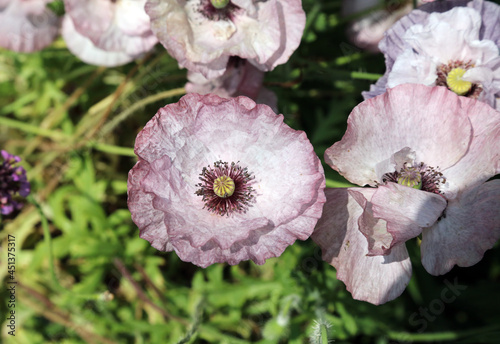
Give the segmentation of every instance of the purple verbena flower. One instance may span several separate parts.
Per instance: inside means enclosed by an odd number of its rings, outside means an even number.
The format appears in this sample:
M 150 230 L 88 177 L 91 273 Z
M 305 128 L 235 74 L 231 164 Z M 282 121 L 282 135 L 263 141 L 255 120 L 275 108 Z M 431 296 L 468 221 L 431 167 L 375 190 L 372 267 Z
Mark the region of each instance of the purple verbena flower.
M 322 166 L 304 132 L 294 130 L 283 123 L 283 116 L 277 116 L 267 105 L 259 105 L 246 97 L 226 99 L 213 95 L 201 95 L 192 93 L 183 97 L 178 103 L 165 105 L 147 124 L 136 139 L 135 150 L 139 160 L 129 173 L 128 184 L 128 204 L 133 220 L 139 228 L 141 238 L 148 240 L 156 249 L 163 251 L 175 251 L 181 259 L 203 267 L 219 262 L 235 264 L 248 259 L 262 265 L 268 258 L 278 256 L 297 239 L 305 240 L 310 236 L 323 209 L 325 180 Z
M 22 160 L 17 156 L 9 154 L 6 150 L 1 150 L 1 154 L 3 161 L 0 167 L 0 214 L 7 215 L 22 208 L 23 204 L 15 199 L 17 194 L 22 197 L 27 197 L 30 192 L 30 185 L 26 177 L 26 172 L 23 167 L 14 165 Z
M 379 47 L 385 56 L 387 70 L 383 77 L 363 95 L 366 99 L 382 93 L 387 89 L 400 84 L 411 83 L 446 87 L 459 95 L 478 99 L 500 110 L 500 83 L 500 6 L 487 1 L 478 0 L 470 1 L 454 0 L 429 3 L 412 12 L 400 20 L 387 32 Z
M 323 259 L 337 268 L 337 277 L 344 282 L 354 298 L 378 304 L 394 299 L 402 293 L 411 278 L 411 265 L 405 245 L 406 240 L 422 235 L 421 251 L 423 267 L 431 274 L 440 275 L 450 271 L 454 265 L 466 267 L 478 263 L 486 250 L 491 248 L 500 237 L 500 179 L 488 180 L 500 172 L 500 113 L 486 104 L 470 98 L 460 97 L 443 87 L 430 87 L 414 84 L 405 84 L 390 89 L 385 93 L 359 104 L 349 116 L 347 130 L 342 140 L 326 150 L 325 161 L 352 183 L 370 188 L 327 189 L 325 209 L 312 238 L 323 249 Z

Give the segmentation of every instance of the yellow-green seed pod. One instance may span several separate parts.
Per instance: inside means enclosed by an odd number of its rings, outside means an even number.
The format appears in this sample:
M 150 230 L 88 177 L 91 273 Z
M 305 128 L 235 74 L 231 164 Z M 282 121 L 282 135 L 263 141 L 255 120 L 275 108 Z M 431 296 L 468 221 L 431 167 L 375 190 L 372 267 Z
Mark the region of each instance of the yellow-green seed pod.
M 229 3 L 229 0 L 210 0 L 212 5 L 213 6 L 217 9 L 222 9 L 226 7 Z
M 407 169 L 402 171 L 399 177 L 398 178 L 398 184 L 410 187 L 417 189 L 421 189 L 422 187 L 422 183 L 421 174 L 413 168 L 409 168 Z
M 218 197 L 225 198 L 232 196 L 235 190 L 235 184 L 233 180 L 229 177 L 225 175 L 223 175 L 214 180 L 213 185 L 213 190 L 214 192 Z
M 472 83 L 468 81 L 463 80 L 462 78 L 466 71 L 465 69 L 459 68 L 454 68 L 448 73 L 446 81 L 449 89 L 459 95 L 464 95 L 468 93 L 472 87 Z

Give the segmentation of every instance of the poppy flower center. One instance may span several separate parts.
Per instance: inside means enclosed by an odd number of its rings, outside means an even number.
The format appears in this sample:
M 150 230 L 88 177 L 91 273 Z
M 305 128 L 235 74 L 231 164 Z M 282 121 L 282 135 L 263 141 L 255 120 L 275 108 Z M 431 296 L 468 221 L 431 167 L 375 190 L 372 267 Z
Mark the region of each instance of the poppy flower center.
M 459 95 L 464 95 L 468 93 L 472 87 L 472 83 L 468 81 L 463 80 L 462 78 L 466 71 L 461 68 L 455 68 L 450 71 L 447 76 L 446 81 L 449 87 L 449 89 Z
M 442 194 L 440 190 L 440 184 L 446 183 L 446 179 L 438 169 L 428 166 L 423 163 L 414 163 L 416 164 L 405 163 L 403 167 L 398 171 L 384 174 L 382 178 L 383 182 L 393 182 L 402 185 L 421 190 L 438 194 Z
M 215 9 L 220 9 L 224 8 L 229 4 L 229 0 L 210 0 L 211 3 L 213 7 L 217 8 Z
M 400 172 L 397 181 L 398 184 L 406 186 L 417 189 L 421 189 L 422 187 L 422 177 L 419 170 L 414 167 L 404 167 Z
M 444 86 L 459 95 L 475 99 L 477 99 L 482 91 L 482 86 L 462 79 L 463 76 L 467 70 L 472 68 L 475 66 L 471 60 L 465 62 L 456 60 L 439 66 L 438 65 L 437 72 L 436 86 Z
M 218 197 L 225 198 L 229 197 L 233 195 L 235 190 L 235 184 L 233 180 L 229 177 L 225 175 L 221 176 L 214 180 L 213 187 L 214 192 Z
M 243 168 L 237 163 L 232 162 L 231 164 L 221 161 L 216 161 L 212 166 L 208 166 L 203 168 L 199 178 L 202 182 L 196 185 L 198 189 L 195 194 L 202 197 L 204 203 L 204 207 L 209 211 L 222 216 L 226 215 L 228 216 L 233 213 L 245 213 L 254 199 L 254 190 L 250 185 L 254 177 L 247 168 Z
M 197 5 L 197 11 L 203 15 L 206 18 L 213 21 L 227 20 L 231 20 L 235 11 L 239 9 L 239 7 L 233 4 L 232 4 L 230 0 L 199 0 L 199 3 Z

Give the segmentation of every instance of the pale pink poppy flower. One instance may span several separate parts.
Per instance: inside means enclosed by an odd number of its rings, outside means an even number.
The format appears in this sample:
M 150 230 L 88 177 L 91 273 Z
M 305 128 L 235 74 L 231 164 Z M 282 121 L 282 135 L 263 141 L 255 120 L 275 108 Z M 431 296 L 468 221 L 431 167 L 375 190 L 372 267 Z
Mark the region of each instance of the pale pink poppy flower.
M 380 49 L 385 54 L 387 71 L 368 92 L 362 92 L 366 99 L 382 93 L 388 88 L 405 83 L 416 83 L 431 86 L 444 86 L 460 95 L 480 100 L 500 110 L 500 56 L 499 52 L 500 44 L 500 6 L 491 2 L 479 0 L 470 1 L 454 0 L 428 3 L 404 17 L 389 30 L 380 44 Z
M 323 215 L 312 238 L 323 249 L 323 258 L 337 268 L 337 277 L 344 282 L 354 298 L 378 304 L 392 300 L 401 294 L 410 280 L 411 266 L 404 242 L 422 234 L 421 254 L 424 267 L 431 274 L 440 275 L 450 271 L 454 265 L 465 267 L 473 265 L 480 261 L 485 251 L 493 246 L 500 236 L 500 180 L 487 180 L 500 172 L 500 113 L 484 103 L 457 95 L 442 87 L 431 87 L 415 84 L 405 84 L 390 89 L 384 94 L 368 100 L 357 106 L 349 116 L 347 131 L 342 139 L 326 150 L 325 161 L 352 183 L 371 188 L 354 188 L 326 191 L 327 201 Z
M 166 105 L 147 124 L 136 139 L 135 150 L 139 160 L 129 173 L 128 186 L 128 204 L 133 220 L 139 228 L 141 238 L 148 240 L 156 249 L 163 251 L 175 251 L 182 260 L 204 267 L 220 262 L 236 264 L 245 259 L 262 265 L 266 259 L 278 256 L 297 239 L 304 240 L 310 236 L 321 214 L 325 199 L 324 192 L 325 182 L 322 166 L 304 132 L 294 130 L 283 123 L 283 115 L 276 115 L 267 105 L 258 105 L 247 97 L 226 99 L 213 95 L 201 95 L 192 93 L 186 95 L 177 103 Z
M 271 107 L 277 113 L 277 98 L 273 91 L 263 87 L 264 75 L 266 73 L 258 69 L 253 65 L 247 61 L 236 57 L 230 57 L 226 72 L 221 76 L 214 79 L 207 79 L 200 73 L 188 72 L 188 82 L 185 87 L 187 93 L 192 93 L 207 94 L 212 93 L 224 98 L 236 97 L 241 95 L 249 97 L 259 104 L 265 104 Z
M 32 52 L 40 50 L 51 44 L 55 39 L 59 33 L 60 21 L 56 14 L 45 6 L 52 0 L 0 0 L 0 47 L 6 48 L 18 52 Z
M 236 56 L 246 59 L 263 71 L 268 71 L 280 64 L 287 62 L 290 56 L 299 45 L 305 24 L 305 16 L 300 0 L 270 0 L 266 1 L 248 0 L 148 0 L 145 7 L 146 11 L 150 17 L 152 29 L 170 54 L 178 61 L 180 67 L 203 74 L 206 78 L 211 79 L 221 76 L 225 72 L 230 56 Z
M 118 0 L 114 1 L 92 0 L 65 0 L 66 15 L 63 24 L 63 37 L 71 52 L 87 63 L 112 67 L 125 64 L 139 57 L 144 53 L 150 50 L 158 41 L 150 29 L 149 18 L 144 10 L 145 0 Z

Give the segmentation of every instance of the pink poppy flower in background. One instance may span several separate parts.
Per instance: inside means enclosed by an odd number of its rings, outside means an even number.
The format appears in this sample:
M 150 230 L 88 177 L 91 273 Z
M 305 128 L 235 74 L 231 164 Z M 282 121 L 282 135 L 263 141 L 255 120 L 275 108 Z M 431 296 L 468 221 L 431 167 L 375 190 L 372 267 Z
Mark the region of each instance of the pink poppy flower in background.
M 383 37 L 385 32 L 399 19 L 410 12 L 413 8 L 413 1 L 399 1 L 392 5 L 382 6 L 380 0 L 344 0 L 342 3 L 342 12 L 343 16 L 350 16 L 362 13 L 368 10 L 373 9 L 370 13 L 354 20 L 349 26 L 347 32 L 348 36 L 353 43 L 360 48 L 375 52 L 379 52 L 378 44 Z
M 139 228 L 141 238 L 148 240 L 156 249 L 163 251 L 175 251 L 182 260 L 204 267 L 219 262 L 235 264 L 247 259 L 262 265 L 268 258 L 278 256 L 297 239 L 304 240 L 310 236 L 321 214 L 325 199 L 324 194 L 325 180 L 322 166 L 304 132 L 294 130 L 283 123 L 283 115 L 276 115 L 267 105 L 258 105 L 247 97 L 226 99 L 213 95 L 201 95 L 192 93 L 185 96 L 177 103 L 167 105 L 160 110 L 138 135 L 135 146 L 138 161 L 129 173 L 128 186 L 128 204 L 133 220 Z
M 404 242 L 422 234 L 421 252 L 423 265 L 428 272 L 434 275 L 446 274 L 455 265 L 464 267 L 473 265 L 480 261 L 485 251 L 493 246 L 500 236 L 500 180 L 488 180 L 500 172 L 500 113 L 484 103 L 457 95 L 442 87 L 431 87 L 415 84 L 405 84 L 390 89 L 384 94 L 368 100 L 357 106 L 349 116 L 347 130 L 342 140 L 326 150 L 325 161 L 352 183 L 372 188 L 326 189 L 327 201 L 323 214 L 312 237 L 323 250 L 323 259 L 337 268 L 337 277 L 344 282 L 354 298 L 378 304 L 392 300 L 402 293 L 411 278 L 411 266 Z
M 385 54 L 387 71 L 368 92 L 362 92 L 366 99 L 382 93 L 388 88 L 405 83 L 416 83 L 431 86 L 444 86 L 460 95 L 480 100 L 500 110 L 500 56 L 499 52 L 500 44 L 500 5 L 480 0 L 468 1 L 445 1 L 429 3 L 410 13 L 395 24 L 386 34 L 380 45 L 380 49 Z
M 40 50 L 51 44 L 56 38 L 59 32 L 60 21 L 56 14 L 45 6 L 52 0 L 0 0 L 0 47 L 6 48 L 18 52 L 32 52 Z
M 247 61 L 236 57 L 230 57 L 226 71 L 221 77 L 213 79 L 207 79 L 200 73 L 188 72 L 188 82 L 185 87 L 187 93 L 194 93 L 205 94 L 212 93 L 224 98 L 229 98 L 242 95 L 251 98 L 259 104 L 265 104 L 271 107 L 273 111 L 278 112 L 277 105 L 277 98 L 274 92 L 268 89 L 263 87 L 264 73 Z
M 266 1 L 248 0 L 195 0 L 191 1 L 163 0 L 147 0 L 145 8 L 151 19 L 151 27 L 160 41 L 171 55 L 178 61 L 179 65 L 193 72 L 198 72 L 208 79 L 219 77 L 224 73 L 230 57 L 235 56 L 246 59 L 263 71 L 268 71 L 288 61 L 289 57 L 299 45 L 305 24 L 305 16 L 300 0 L 270 0 Z
M 139 57 L 144 53 L 152 49 L 158 41 L 150 29 L 149 18 L 144 10 L 145 0 L 122 0 L 112 1 L 90 0 L 64 0 L 66 13 L 63 23 L 62 35 L 70 51 L 86 63 L 111 67 L 125 64 Z

